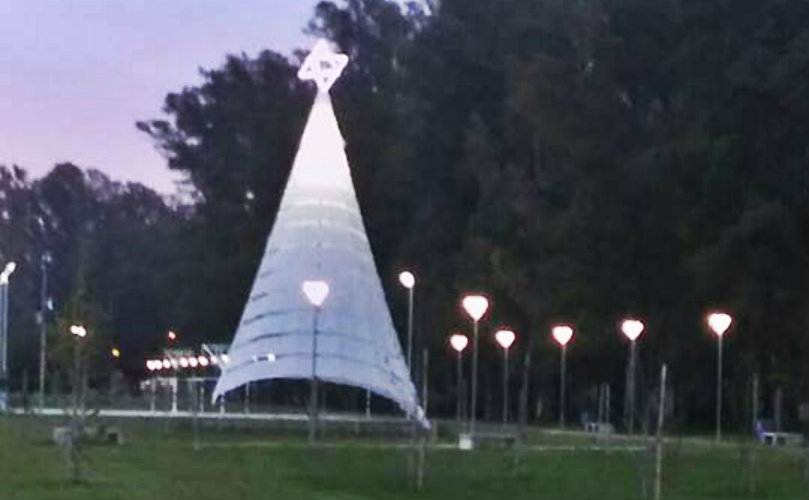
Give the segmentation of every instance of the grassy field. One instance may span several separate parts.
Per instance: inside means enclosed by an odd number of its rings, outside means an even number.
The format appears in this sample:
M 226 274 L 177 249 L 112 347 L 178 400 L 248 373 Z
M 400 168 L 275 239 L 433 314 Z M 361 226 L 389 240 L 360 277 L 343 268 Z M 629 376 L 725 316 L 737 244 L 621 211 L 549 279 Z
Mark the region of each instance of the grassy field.
M 648 455 L 626 440 L 596 443 L 589 437 L 532 431 L 529 448 L 516 451 L 492 447 L 465 453 L 446 444 L 430 448 L 427 454 L 427 472 L 423 489 L 415 492 L 408 481 L 406 448 L 396 446 L 390 439 L 333 437 L 316 449 L 308 448 L 303 432 L 203 430 L 199 451 L 194 451 L 190 429 L 158 423 L 121 423 L 128 440 L 124 446 L 94 446 L 88 451 L 86 481 L 80 484 L 69 483 L 60 449 L 48 443 L 48 424 L 32 419 L 1 417 L 0 422 L 0 499 L 66 499 L 119 498 L 123 499 L 320 498 L 345 499 L 381 498 L 470 499 L 497 498 L 612 499 L 641 498 L 643 470 L 651 464 Z M 714 446 L 698 440 L 672 440 L 666 449 L 663 490 L 664 498 L 703 499 L 752 498 L 805 499 L 809 494 L 803 475 L 804 462 L 800 450 L 774 449 L 736 444 Z M 743 487 L 745 449 L 754 463 L 755 492 L 746 493 Z

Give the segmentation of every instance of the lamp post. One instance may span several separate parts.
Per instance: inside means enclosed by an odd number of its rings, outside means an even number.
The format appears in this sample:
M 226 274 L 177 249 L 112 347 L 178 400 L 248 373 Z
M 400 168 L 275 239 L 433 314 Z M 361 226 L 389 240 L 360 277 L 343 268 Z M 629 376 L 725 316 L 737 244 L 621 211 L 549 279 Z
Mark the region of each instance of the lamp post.
M 572 327 L 565 325 L 559 325 L 552 328 L 552 335 L 561 348 L 560 377 L 560 394 L 559 398 L 560 404 L 560 414 L 559 421 L 560 427 L 564 427 L 565 423 L 565 399 L 566 393 L 565 389 L 566 383 L 566 348 L 573 335 L 573 331 Z
M 46 332 L 47 314 L 49 307 L 49 302 L 47 298 L 48 268 L 52 261 L 51 255 L 48 251 L 41 255 L 40 263 L 41 277 L 40 302 L 40 341 L 39 364 L 39 407 L 42 412 L 45 402 L 45 393 L 47 338 Z
M 76 340 L 74 343 L 74 381 L 73 390 L 74 394 L 73 401 L 73 407 L 74 417 L 75 419 L 82 399 L 83 387 L 83 383 L 81 371 L 81 361 L 80 357 L 81 343 L 81 339 L 85 338 L 87 334 L 85 326 L 75 325 L 70 326 L 70 332 Z
M 408 312 L 407 335 L 407 365 L 412 374 L 412 354 L 413 332 L 414 297 L 415 276 L 409 271 L 404 271 L 399 274 L 399 281 L 408 291 Z
M 317 395 L 317 339 L 318 317 L 324 303 L 329 293 L 329 286 L 327 282 L 319 280 L 307 280 L 302 283 L 302 289 L 304 294 L 313 307 L 313 322 L 311 364 L 312 371 L 310 389 L 310 409 L 309 432 L 309 440 L 310 446 L 314 444 L 316 436 L 317 415 L 318 411 Z
M 8 262 L 0 275 L 0 314 L 2 314 L 0 321 L 0 347 L 2 350 L 2 363 L 0 366 L 0 411 L 4 411 L 7 409 L 8 379 L 8 369 L 7 365 L 8 359 L 7 353 L 8 343 L 8 299 L 9 278 L 16 268 L 15 262 Z
M 473 321 L 473 349 L 472 372 L 472 398 L 469 419 L 469 432 L 474 440 L 476 418 L 477 398 L 478 344 L 478 324 L 481 319 L 489 308 L 489 302 L 486 297 L 479 295 L 467 295 L 462 300 L 462 305 L 465 311 Z
M 631 319 L 627 319 L 622 322 L 621 328 L 622 332 L 630 341 L 629 375 L 627 386 L 627 399 L 628 415 L 624 418 L 628 419 L 627 427 L 629 434 L 633 433 L 634 427 L 635 393 L 636 352 L 636 341 L 643 331 L 645 327 L 642 321 Z
M 507 425 L 508 417 L 508 357 L 509 349 L 515 340 L 516 336 L 512 330 L 502 329 L 495 332 L 495 338 L 497 342 L 503 349 L 504 356 L 503 375 L 503 425 Z
M 725 313 L 713 313 L 708 316 L 707 320 L 709 326 L 717 336 L 718 347 L 717 356 L 717 371 L 716 394 L 716 438 L 717 442 L 721 441 L 721 423 L 722 401 L 722 357 L 723 335 L 731 325 L 732 321 L 731 316 Z
M 468 339 L 465 335 L 457 334 L 453 334 L 450 338 L 450 343 L 452 347 L 457 353 L 457 401 L 456 418 L 459 425 L 461 421 L 462 403 L 462 394 L 463 396 L 462 385 L 463 378 L 462 371 L 462 353 L 468 344 Z

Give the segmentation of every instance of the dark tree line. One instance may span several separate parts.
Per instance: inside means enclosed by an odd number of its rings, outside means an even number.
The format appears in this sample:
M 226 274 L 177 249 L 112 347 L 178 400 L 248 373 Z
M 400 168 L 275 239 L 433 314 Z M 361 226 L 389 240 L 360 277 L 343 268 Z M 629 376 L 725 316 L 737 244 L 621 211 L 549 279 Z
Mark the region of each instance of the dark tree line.
M 494 327 L 508 323 L 518 332 L 517 355 L 533 350 L 531 406 L 540 396 L 551 409 L 556 401 L 558 352 L 549 335 L 552 323 L 575 323 L 576 336 L 568 354 L 572 409 L 588 409 L 590 388 L 606 380 L 622 391 L 627 348 L 616 327 L 624 315 L 642 316 L 648 326 L 641 345 L 642 384 L 650 388 L 660 362 L 670 363 L 679 416 L 689 425 L 709 425 L 712 410 L 715 344 L 704 323 L 707 311 L 725 308 L 735 319 L 726 341 L 728 412 L 738 426 L 748 418 L 747 386 L 753 373 L 760 373 L 767 391 L 784 387 L 791 419 L 807 387 L 809 148 L 809 3 L 804 0 L 738 0 L 734 2 L 615 0 L 441 0 L 430 17 L 381 0 L 320 2 L 308 30 L 333 40 L 352 60 L 332 92 L 371 242 L 395 319 L 403 327 L 404 297 L 395 276 L 404 267 L 417 274 L 417 338 L 435 360 L 449 360 L 448 332 L 471 330 L 458 307 L 462 292 L 481 290 L 493 299 L 492 314 L 482 329 L 482 392 L 499 387 L 499 353 L 490 337 Z M 141 353 L 156 349 L 167 327 L 178 328 L 189 342 L 231 339 L 276 211 L 314 90 L 296 79 L 298 62 L 268 51 L 254 57 L 231 55 L 220 69 L 202 71 L 203 83 L 166 96 L 165 118 L 137 123 L 167 157 L 168 167 L 184 173 L 196 197 L 192 205 L 170 205 L 143 186 L 118 184 L 98 174 L 62 164 L 42 180 L 29 182 L 21 169 L 3 170 L 1 206 L 12 214 L 0 222 L 1 254 L 25 259 L 13 299 L 15 331 L 34 332 L 38 255 L 47 247 L 53 252 L 56 305 L 67 297 L 80 270 L 107 315 L 112 336 L 134 355 L 123 360 L 130 374 L 139 374 Z M 448 414 L 454 407 L 454 366 L 448 362 L 430 362 L 431 406 Z M 24 354 L 17 368 L 32 361 L 35 336 L 25 334 L 14 341 Z

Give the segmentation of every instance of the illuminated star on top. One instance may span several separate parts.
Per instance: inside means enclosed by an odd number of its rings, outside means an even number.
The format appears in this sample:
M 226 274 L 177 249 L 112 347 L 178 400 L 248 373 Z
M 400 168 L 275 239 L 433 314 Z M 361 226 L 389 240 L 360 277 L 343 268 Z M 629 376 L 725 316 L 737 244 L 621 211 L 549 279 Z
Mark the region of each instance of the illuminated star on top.
M 319 92 L 328 92 L 331 87 L 340 75 L 347 64 L 348 58 L 345 54 L 333 53 L 326 39 L 319 39 L 310 53 L 304 61 L 298 73 L 298 78 L 302 80 L 314 80 L 318 88 Z

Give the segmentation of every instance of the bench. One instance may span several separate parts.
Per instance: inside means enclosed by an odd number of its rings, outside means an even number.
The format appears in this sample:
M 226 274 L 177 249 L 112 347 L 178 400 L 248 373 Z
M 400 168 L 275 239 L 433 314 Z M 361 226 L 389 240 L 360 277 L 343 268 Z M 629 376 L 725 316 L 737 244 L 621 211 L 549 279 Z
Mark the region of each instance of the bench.
M 761 443 L 765 445 L 776 446 L 801 446 L 803 443 L 803 438 L 802 434 L 781 432 L 761 432 L 760 439 Z
M 119 427 L 115 426 L 105 426 L 103 434 L 103 441 L 105 444 L 122 445 L 124 444 L 124 437 L 123 433 Z
M 88 426 L 82 430 L 84 437 L 91 441 L 105 444 L 124 445 L 124 435 L 120 428 L 116 426 L 104 426 L 100 428 L 97 426 Z M 73 436 L 73 430 L 68 426 L 57 426 L 52 428 L 51 433 L 51 443 L 61 446 L 65 446 L 69 444 Z
M 512 447 L 517 443 L 518 437 L 516 433 L 506 432 L 501 432 L 485 431 L 475 433 L 474 437 L 468 433 L 461 433 L 459 436 L 459 449 L 464 450 L 470 450 L 477 445 L 493 443 L 507 447 Z
M 586 422 L 584 425 L 585 431 L 589 433 L 602 434 L 613 434 L 615 431 L 614 427 L 611 423 L 599 422 Z

